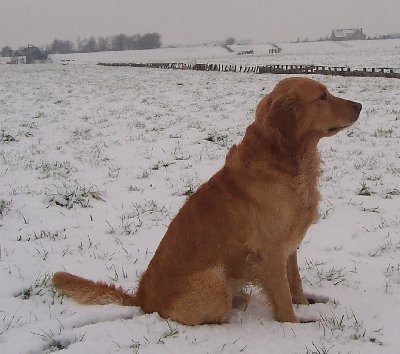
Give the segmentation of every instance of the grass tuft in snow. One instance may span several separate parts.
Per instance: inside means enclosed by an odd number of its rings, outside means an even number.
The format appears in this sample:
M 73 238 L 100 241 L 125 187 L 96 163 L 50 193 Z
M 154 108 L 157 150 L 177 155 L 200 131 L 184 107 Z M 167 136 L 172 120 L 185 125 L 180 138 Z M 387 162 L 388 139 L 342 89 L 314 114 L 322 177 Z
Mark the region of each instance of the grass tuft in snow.
M 165 341 L 166 339 L 176 337 L 179 333 L 179 331 L 177 325 L 172 326 L 168 320 L 166 320 L 166 322 L 168 326 L 168 331 L 158 339 L 157 344 L 165 344 Z
M 45 161 L 41 161 L 40 163 L 36 165 L 36 170 L 38 170 L 41 174 L 44 179 L 49 177 L 66 178 L 70 176 L 71 172 L 77 171 L 76 170 L 71 164 L 69 161 L 57 161 L 51 162 Z
M 51 189 L 47 189 L 46 193 L 49 198 L 48 200 L 51 205 L 55 205 L 63 207 L 67 209 L 72 209 L 75 205 L 85 208 L 89 207 L 91 199 L 99 200 L 103 200 L 100 193 L 95 186 L 91 186 L 87 187 L 79 184 L 78 183 L 68 184 L 64 182 L 62 185 L 56 185 Z
M 391 138 L 393 134 L 394 131 L 393 128 L 383 129 L 385 128 L 379 128 L 373 132 L 373 137 L 378 138 Z
M 384 243 L 379 244 L 377 248 L 369 253 L 370 258 L 371 257 L 379 257 L 385 254 L 391 253 L 395 253 L 399 251 L 400 251 L 400 241 L 396 242 L 394 241 L 389 237 L 388 236 Z
M 148 200 L 142 204 L 135 203 L 131 206 L 133 210 L 122 214 L 120 217 L 120 226 L 122 230 L 121 234 L 130 235 L 137 233 L 143 225 L 143 219 L 150 220 L 152 225 L 157 225 L 164 220 L 167 213 L 167 209 L 163 206 L 158 205 L 156 201 L 152 200 Z M 114 233 L 115 229 L 109 224 L 110 228 L 114 231 L 109 233 Z
M 329 316 L 320 313 L 320 317 L 319 326 L 323 331 L 324 337 L 329 338 L 331 337 L 336 338 L 343 338 L 343 335 L 353 340 L 359 340 L 365 342 L 369 342 L 381 345 L 382 343 L 378 340 L 378 336 L 382 334 L 382 329 L 377 330 L 369 333 L 364 326 L 363 322 L 359 320 L 353 312 L 350 313 L 346 311 L 346 313 L 340 316 L 333 314 Z
M 52 230 L 45 230 L 43 229 L 38 232 L 34 232 L 33 235 L 28 235 L 24 238 L 21 234 L 17 237 L 17 241 L 35 241 L 37 240 L 48 239 L 52 241 L 60 240 L 62 239 L 66 239 L 66 235 L 63 233 L 67 230 L 65 228 L 61 230 L 50 231 Z
M 2 217 L 6 215 L 10 210 L 11 201 L 7 201 L 2 199 L 0 199 L 0 217 Z
M 397 290 L 400 285 L 400 264 L 395 265 L 389 264 L 385 270 L 384 274 L 385 274 L 386 278 L 384 290 L 386 294 L 392 294 L 392 288 L 394 287 L 397 289 L 394 291 L 399 291 Z
M 388 277 L 393 277 L 395 276 L 399 278 L 400 281 L 400 263 L 396 265 L 393 265 L 389 264 L 385 271 L 385 276 Z
M 173 195 L 182 196 L 189 196 L 195 192 L 199 186 L 201 182 L 198 176 L 197 175 L 193 176 L 184 175 L 181 180 L 183 182 L 179 187 L 173 194 Z
M 361 185 L 357 192 L 357 195 L 366 196 L 370 196 L 372 195 L 372 191 L 371 190 L 367 185 L 365 181 L 364 180 L 361 184 Z
M 22 299 L 27 300 L 34 296 L 45 296 L 50 295 L 53 300 L 52 303 L 54 303 L 54 298 L 55 294 L 52 287 L 51 282 L 51 274 L 47 273 L 39 274 L 33 283 L 28 287 L 24 289 L 19 293 L 15 296 Z
M 399 196 L 400 194 L 400 189 L 396 188 L 391 188 L 393 189 L 390 189 L 386 191 L 386 195 L 391 197 L 395 196 Z
M 325 281 L 333 283 L 333 285 L 337 285 L 341 283 L 346 281 L 346 275 L 345 268 L 338 268 L 334 266 L 328 269 L 325 266 L 325 262 L 315 262 L 311 260 L 306 260 L 306 268 L 312 276 L 313 280 L 308 279 L 310 278 L 305 279 L 312 284 L 318 284 Z
M 140 344 L 140 342 L 132 340 L 132 344 L 128 347 L 131 349 L 132 349 L 132 354 L 139 354 Z
M 14 142 L 18 141 L 15 137 L 3 130 L 0 130 L 0 142 L 6 143 L 10 142 Z
M 8 330 L 24 326 L 27 323 L 23 323 L 22 318 L 22 316 L 18 315 L 17 314 L 17 313 L 12 314 L 12 315 L 7 313 L 4 311 L 0 311 L 0 336 L 7 332 Z
M 326 347 L 324 343 L 321 343 L 317 345 L 313 342 L 312 343 L 312 348 L 308 348 L 306 345 L 306 354 L 327 354 L 331 351 L 330 350 L 334 348 L 334 345 L 330 346 L 331 347 Z
M 42 349 L 44 353 L 49 353 L 63 350 L 69 348 L 73 344 L 78 342 L 82 342 L 86 334 L 79 337 L 75 337 L 73 340 L 65 338 L 62 338 L 62 332 L 63 328 L 60 326 L 58 333 L 55 333 L 51 330 L 47 332 L 42 330 L 42 333 L 38 333 L 32 332 L 32 334 L 39 336 L 45 343 L 44 349 Z
M 216 132 L 209 132 L 206 138 L 204 139 L 207 141 L 212 142 L 219 145 L 223 147 L 228 147 L 228 136 L 226 133 L 224 134 L 214 131 Z

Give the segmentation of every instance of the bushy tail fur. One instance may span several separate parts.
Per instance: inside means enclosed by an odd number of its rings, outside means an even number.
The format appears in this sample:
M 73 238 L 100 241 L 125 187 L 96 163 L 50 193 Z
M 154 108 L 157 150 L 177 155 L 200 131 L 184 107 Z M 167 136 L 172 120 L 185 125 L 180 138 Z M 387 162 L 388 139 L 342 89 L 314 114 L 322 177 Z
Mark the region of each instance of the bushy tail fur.
M 66 272 L 56 272 L 53 276 L 52 281 L 53 287 L 57 289 L 62 293 L 70 297 L 79 303 L 84 304 L 95 304 L 104 305 L 113 303 L 125 306 L 138 306 L 135 295 L 126 293 L 122 288 L 118 288 L 113 285 L 109 285 L 102 282 L 96 282 L 79 277 Z

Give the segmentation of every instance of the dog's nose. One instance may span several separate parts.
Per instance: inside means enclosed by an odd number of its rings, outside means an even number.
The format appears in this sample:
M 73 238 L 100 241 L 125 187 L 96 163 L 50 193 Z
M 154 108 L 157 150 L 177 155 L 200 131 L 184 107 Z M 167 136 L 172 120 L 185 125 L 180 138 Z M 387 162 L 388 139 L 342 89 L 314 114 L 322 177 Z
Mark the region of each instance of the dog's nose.
M 362 104 L 361 104 L 357 102 L 353 102 L 353 105 L 358 112 L 359 113 L 361 112 L 362 108 Z

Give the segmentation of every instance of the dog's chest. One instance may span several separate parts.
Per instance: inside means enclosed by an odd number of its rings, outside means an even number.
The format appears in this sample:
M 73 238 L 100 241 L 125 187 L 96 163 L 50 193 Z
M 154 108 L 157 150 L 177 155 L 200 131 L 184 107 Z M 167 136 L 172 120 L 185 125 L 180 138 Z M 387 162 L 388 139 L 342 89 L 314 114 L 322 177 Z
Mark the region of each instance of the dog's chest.
M 318 216 L 318 203 L 320 199 L 320 194 L 318 190 L 318 180 L 320 172 L 319 169 L 319 160 L 315 159 L 308 159 L 302 163 L 299 169 L 299 172 L 295 179 L 296 199 L 295 204 L 297 208 L 297 213 L 300 213 L 306 224 L 311 224 Z
M 296 249 L 302 241 L 309 227 L 319 216 L 318 209 L 318 203 L 320 196 L 317 187 L 317 178 L 315 175 L 311 176 L 306 174 L 304 175 L 300 175 L 296 178 L 295 187 L 296 193 L 294 193 L 292 201 L 292 208 L 291 213 L 292 217 L 288 220 L 286 237 L 285 235 L 282 239 L 284 245 L 285 244 L 284 248 L 288 254 L 296 250 Z

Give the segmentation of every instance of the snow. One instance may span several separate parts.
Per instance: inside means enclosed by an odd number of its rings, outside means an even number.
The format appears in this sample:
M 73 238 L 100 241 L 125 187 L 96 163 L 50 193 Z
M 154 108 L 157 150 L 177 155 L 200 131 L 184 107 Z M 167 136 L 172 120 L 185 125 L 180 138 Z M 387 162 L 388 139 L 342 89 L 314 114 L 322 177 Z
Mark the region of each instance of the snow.
M 33 65 L 0 65 L 0 283 L 0 353 L 46 353 L 63 349 L 67 353 L 364 353 L 399 353 L 398 320 L 400 313 L 400 151 L 400 81 L 396 79 L 311 76 L 325 84 L 336 95 L 361 102 L 364 107 L 359 120 L 353 127 L 321 142 L 319 147 L 324 164 L 320 185 L 322 196 L 320 220 L 311 227 L 299 251 L 300 270 L 306 291 L 312 295 L 330 297 L 328 303 L 294 307 L 298 317 L 320 319 L 306 324 L 284 324 L 273 321 L 270 309 L 256 289 L 251 289 L 251 302 L 245 311 L 234 310 L 228 324 L 188 327 L 161 318 L 156 314 L 143 314 L 141 309 L 115 306 L 81 306 L 54 292 L 50 284 L 51 273 L 64 270 L 95 280 L 104 280 L 130 290 L 135 289 L 138 277 L 146 268 L 171 219 L 185 200 L 186 196 L 221 167 L 229 147 L 240 140 L 246 127 L 253 119 L 256 103 L 284 76 L 150 69 L 110 68 L 84 64 L 118 57 L 118 53 L 96 53 L 92 60 L 89 55 L 74 55 L 82 65 L 61 66 L 53 59 L 55 64 Z M 167 49 L 138 52 L 130 60 L 194 60 L 198 53 L 200 60 L 265 62 L 273 60 L 291 63 L 305 61 L 323 65 L 320 59 L 349 66 L 377 63 L 398 66 L 399 42 L 376 41 L 375 51 L 370 41 L 329 51 L 324 43 L 288 44 L 279 55 L 236 56 L 216 47 Z M 120 53 L 122 61 L 128 60 L 127 53 Z
M 221 46 L 214 45 L 179 48 L 170 48 L 141 51 L 107 52 L 55 55 L 50 56 L 54 63 L 60 63 L 60 59 L 73 59 L 76 63 L 86 64 L 90 63 L 95 64 L 99 62 L 134 62 L 138 63 L 155 62 L 213 63 L 224 64 L 255 65 L 267 65 L 272 64 L 342 66 L 348 66 L 354 69 L 371 68 L 393 68 L 400 72 L 400 39 L 384 40 L 333 41 L 298 43 L 276 43 L 283 51 L 278 54 L 269 54 L 269 49 L 276 48 L 270 43 L 260 43 L 230 46 L 235 52 L 229 52 Z M 255 55 L 237 55 L 237 53 L 244 50 L 253 50 Z

